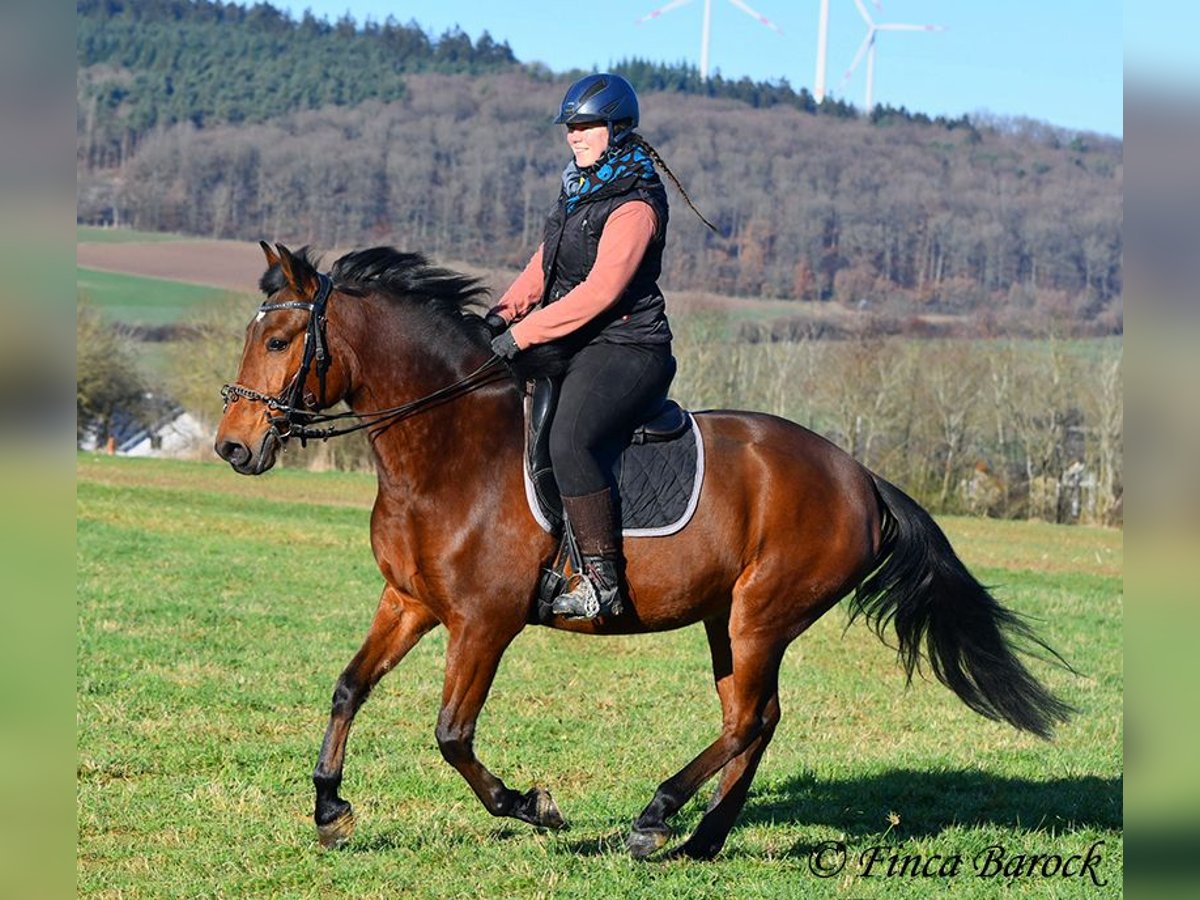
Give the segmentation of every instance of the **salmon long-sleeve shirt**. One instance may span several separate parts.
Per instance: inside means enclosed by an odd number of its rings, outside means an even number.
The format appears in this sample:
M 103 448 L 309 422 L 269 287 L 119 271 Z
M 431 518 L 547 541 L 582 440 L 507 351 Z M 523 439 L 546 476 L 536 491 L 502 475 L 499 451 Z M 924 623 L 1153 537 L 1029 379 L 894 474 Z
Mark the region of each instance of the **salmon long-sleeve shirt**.
M 657 227 L 657 216 L 649 204 L 639 199 L 621 205 L 608 217 L 598 244 L 596 259 L 586 279 L 555 302 L 529 312 L 542 298 L 545 287 L 543 268 L 544 246 L 540 246 L 528 264 L 492 310 L 510 323 L 512 336 L 520 350 L 554 340 L 575 331 L 616 303 L 636 273 Z

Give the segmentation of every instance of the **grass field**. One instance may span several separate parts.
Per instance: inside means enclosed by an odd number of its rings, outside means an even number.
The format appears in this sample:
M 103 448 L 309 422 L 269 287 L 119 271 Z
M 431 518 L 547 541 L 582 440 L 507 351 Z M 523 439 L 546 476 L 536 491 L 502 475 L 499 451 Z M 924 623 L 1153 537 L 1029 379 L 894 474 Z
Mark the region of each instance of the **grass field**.
M 134 229 L 118 228 L 106 228 L 91 226 L 77 226 L 77 242 L 98 243 L 141 243 L 177 241 L 191 239 L 186 236 L 168 233 L 139 231 Z
M 659 784 L 714 738 L 720 725 L 702 629 L 641 637 L 591 639 L 531 628 L 509 648 L 475 742 L 481 758 L 512 787 L 548 786 L 573 827 L 552 835 L 488 816 L 459 776 L 441 760 L 433 736 L 441 684 L 446 632 L 435 630 L 383 681 L 359 716 L 350 742 L 343 794 L 357 806 L 360 828 L 346 849 L 320 851 L 311 824 L 311 772 L 327 715 L 332 684 L 365 633 L 381 583 L 366 542 L 372 477 L 283 470 L 258 479 L 241 478 L 218 464 L 130 460 L 84 455 L 77 464 L 78 630 L 78 890 L 88 896 L 643 897 L 928 896 L 1120 896 L 1122 858 L 1122 546 L 1119 532 L 962 519 L 943 522 L 961 555 L 1076 666 L 1079 677 L 1035 663 L 1036 671 L 1082 711 L 1050 745 L 973 715 L 939 684 L 917 680 L 907 691 L 893 654 L 860 624 L 843 634 L 845 615 L 836 609 L 791 647 L 782 676 L 783 721 L 759 773 L 747 808 L 716 863 L 634 862 L 622 851 L 623 834 Z M 1089 877 L 979 877 L 974 866 L 997 844 L 1008 854 L 1084 854 L 1099 841 L 1098 885 Z M 888 857 L 963 858 L 955 877 L 887 875 Z M 841 875 L 821 880 L 810 871 L 811 856 L 827 841 L 844 841 L 850 859 Z M 686 831 L 702 814 L 707 790 L 675 818 Z M 875 846 L 882 857 L 867 876 L 862 860 Z
M 81 268 L 77 270 L 77 292 L 102 313 L 109 321 L 129 325 L 156 326 L 176 323 L 200 305 L 215 302 L 229 293 L 223 289 L 162 279 Z

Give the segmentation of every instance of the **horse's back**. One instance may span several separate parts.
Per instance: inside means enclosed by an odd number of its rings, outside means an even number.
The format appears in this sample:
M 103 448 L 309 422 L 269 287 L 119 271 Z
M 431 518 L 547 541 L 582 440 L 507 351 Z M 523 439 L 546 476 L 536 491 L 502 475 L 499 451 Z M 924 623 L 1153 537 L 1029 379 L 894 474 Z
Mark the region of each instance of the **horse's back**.
M 757 471 L 763 489 L 775 490 L 788 485 L 794 490 L 793 499 L 800 504 L 808 496 L 816 497 L 832 492 L 855 495 L 865 500 L 874 496 L 870 475 L 860 463 L 834 443 L 799 424 L 771 414 L 734 410 L 715 410 L 693 413 L 705 442 L 706 461 L 723 481 L 744 468 L 746 476 Z
M 794 422 L 764 413 L 720 410 L 695 415 L 706 447 L 706 472 L 699 515 L 720 522 L 729 510 L 738 510 L 743 527 L 743 557 L 747 564 L 769 567 L 787 566 L 821 582 L 857 583 L 878 554 L 882 513 L 870 473 L 853 457 L 827 439 Z

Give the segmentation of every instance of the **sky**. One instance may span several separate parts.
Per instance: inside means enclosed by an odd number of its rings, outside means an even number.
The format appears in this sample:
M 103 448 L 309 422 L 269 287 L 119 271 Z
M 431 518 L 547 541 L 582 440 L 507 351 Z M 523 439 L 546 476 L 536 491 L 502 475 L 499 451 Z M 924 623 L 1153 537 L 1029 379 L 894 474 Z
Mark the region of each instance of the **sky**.
M 944 32 L 878 32 L 873 100 L 933 115 L 986 114 L 1039 119 L 1069 129 L 1122 136 L 1123 47 L 1121 0 L 880 0 L 879 8 L 862 0 L 876 23 L 937 24 Z M 457 25 L 475 40 L 486 30 L 496 41 L 507 41 L 520 62 L 542 62 L 554 71 L 602 69 L 633 56 L 658 62 L 699 64 L 704 0 L 693 0 L 641 25 L 636 20 L 664 6 L 669 0 L 554 0 L 272 0 L 297 18 L 307 9 L 332 22 L 348 12 L 360 25 L 369 18 L 382 23 L 390 15 L 403 25 L 414 22 L 435 37 Z M 755 11 L 775 23 L 783 33 L 772 31 L 728 0 L 711 0 L 710 74 L 718 70 L 723 77 L 773 81 L 785 78 L 795 89 L 814 85 L 819 0 L 743 0 Z M 829 49 L 826 81 L 829 92 L 862 107 L 865 93 L 865 60 L 848 82 L 842 79 L 868 29 L 852 0 L 830 0 Z

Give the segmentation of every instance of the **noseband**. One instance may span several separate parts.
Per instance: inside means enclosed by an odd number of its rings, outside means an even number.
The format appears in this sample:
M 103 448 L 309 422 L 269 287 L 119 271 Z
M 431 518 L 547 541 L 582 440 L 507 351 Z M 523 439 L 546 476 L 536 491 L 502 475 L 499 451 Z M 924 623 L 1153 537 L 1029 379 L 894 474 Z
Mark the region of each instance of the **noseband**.
M 310 314 L 305 335 L 304 353 L 298 371 L 277 396 L 271 396 L 237 383 L 223 385 L 220 392 L 226 408 L 241 398 L 266 404 L 271 431 L 282 444 L 296 436 L 305 447 L 308 439 L 324 440 L 369 428 L 374 435 L 388 426 L 437 404 L 450 400 L 507 376 L 507 368 L 499 357 L 492 355 L 480 366 L 460 380 L 407 404 L 377 411 L 333 413 L 320 412 L 326 405 L 326 375 L 332 362 L 326 338 L 326 306 L 332 291 L 332 278 L 319 272 L 317 296 L 311 301 L 264 302 L 259 308 L 258 315 L 280 310 L 306 309 Z M 319 384 L 319 398 L 314 398 L 303 389 L 315 361 Z M 342 427 L 330 424 L 323 428 L 315 425 L 335 422 L 351 418 L 359 418 L 358 424 Z

